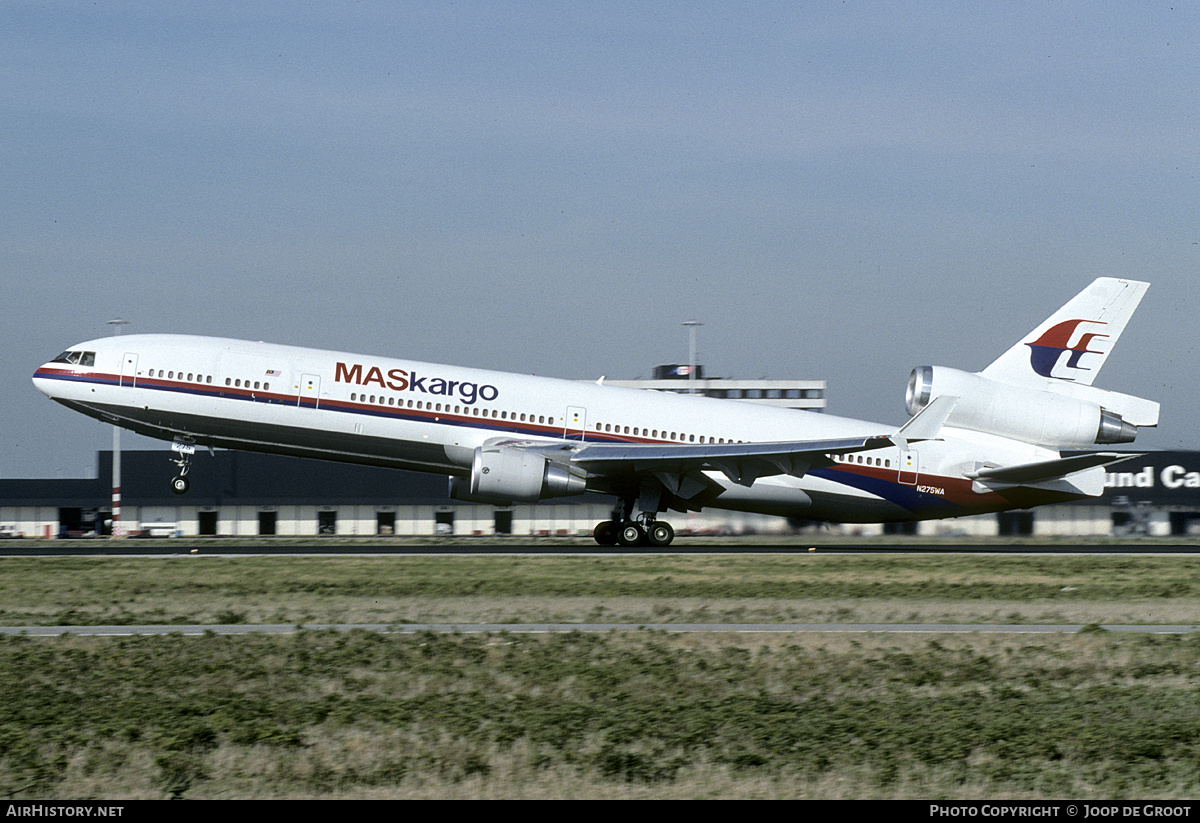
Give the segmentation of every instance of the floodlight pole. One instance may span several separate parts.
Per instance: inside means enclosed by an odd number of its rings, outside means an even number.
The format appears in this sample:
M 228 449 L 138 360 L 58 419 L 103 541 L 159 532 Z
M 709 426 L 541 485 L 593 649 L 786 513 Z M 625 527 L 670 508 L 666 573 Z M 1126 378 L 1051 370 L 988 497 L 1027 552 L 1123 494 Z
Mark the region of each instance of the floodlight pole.
M 695 394 L 696 366 L 696 327 L 704 325 L 695 319 L 684 321 L 681 325 L 689 328 L 689 394 Z
M 121 472 L 120 427 L 114 423 L 113 428 L 112 475 L 111 538 L 120 538 L 125 537 L 125 529 L 121 522 Z M 114 328 L 114 336 L 120 336 L 122 326 L 127 325 L 129 321 L 118 318 L 106 322 Z

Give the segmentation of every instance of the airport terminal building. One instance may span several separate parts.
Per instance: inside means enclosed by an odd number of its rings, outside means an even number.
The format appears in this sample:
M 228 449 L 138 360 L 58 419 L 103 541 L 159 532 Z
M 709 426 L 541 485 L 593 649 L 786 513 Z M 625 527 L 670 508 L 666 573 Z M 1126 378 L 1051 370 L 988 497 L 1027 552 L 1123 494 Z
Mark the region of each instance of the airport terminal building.
M 697 394 L 715 398 L 736 400 L 793 409 L 821 412 L 826 408 L 827 380 L 795 380 L 711 378 L 705 376 L 703 365 L 666 364 L 655 366 L 650 379 L 604 380 L 605 385 L 688 394 Z
M 171 492 L 169 482 L 174 473 L 171 451 L 127 451 L 122 454 L 122 525 L 128 534 L 239 536 L 391 535 L 542 536 L 587 534 L 611 512 L 612 498 L 589 495 L 504 507 L 451 501 L 444 476 L 262 454 L 226 451 L 196 454 L 189 493 L 180 497 Z M 905 533 L 932 536 L 1028 535 L 1033 536 L 1175 536 L 1200 534 L 1200 451 L 1152 452 L 1113 467 L 1101 498 L 1020 511 L 909 524 L 822 526 L 782 518 L 713 509 L 673 517 L 678 533 L 734 534 L 757 533 L 783 534 L 817 528 L 845 534 Z M 0 478 L 0 536 L 58 537 L 106 534 L 111 526 L 111 451 L 99 452 L 96 479 L 29 480 Z

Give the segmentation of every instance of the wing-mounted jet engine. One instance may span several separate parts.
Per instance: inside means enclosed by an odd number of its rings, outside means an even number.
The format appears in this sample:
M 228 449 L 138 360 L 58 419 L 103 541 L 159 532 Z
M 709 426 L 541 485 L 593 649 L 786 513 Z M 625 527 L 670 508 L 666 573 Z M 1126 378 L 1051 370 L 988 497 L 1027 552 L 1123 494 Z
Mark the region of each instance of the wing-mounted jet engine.
M 511 505 L 515 502 L 535 502 L 544 498 L 580 495 L 586 490 L 586 479 L 582 473 L 560 462 L 552 461 L 546 451 L 544 443 L 506 443 L 483 445 L 475 449 L 468 478 L 450 477 L 450 498 L 470 502 L 488 503 L 496 505 Z

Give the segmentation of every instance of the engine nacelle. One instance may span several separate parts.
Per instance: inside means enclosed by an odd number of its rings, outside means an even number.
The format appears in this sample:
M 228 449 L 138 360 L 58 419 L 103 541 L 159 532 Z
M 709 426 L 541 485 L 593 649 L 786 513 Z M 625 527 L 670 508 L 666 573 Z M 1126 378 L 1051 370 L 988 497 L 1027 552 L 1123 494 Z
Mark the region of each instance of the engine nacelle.
M 1147 403 L 1141 399 L 1084 386 L 1071 386 L 1064 392 L 1006 384 L 972 373 L 945 367 L 920 366 L 911 372 L 906 395 L 906 409 L 910 415 L 916 414 L 937 396 L 953 396 L 959 398 L 944 425 L 1000 436 L 1043 447 L 1057 449 L 1086 449 L 1098 445 L 1109 445 L 1132 442 L 1136 438 L 1137 426 L 1126 421 L 1121 414 L 1102 406 L 1101 402 L 1110 397 L 1119 403 L 1125 399 Z
M 516 502 L 535 502 L 541 499 L 582 494 L 586 489 L 586 478 L 567 467 L 550 461 L 542 455 L 525 448 L 510 446 L 483 446 L 475 449 L 469 478 L 450 477 L 450 498 L 458 500 L 506 505 Z

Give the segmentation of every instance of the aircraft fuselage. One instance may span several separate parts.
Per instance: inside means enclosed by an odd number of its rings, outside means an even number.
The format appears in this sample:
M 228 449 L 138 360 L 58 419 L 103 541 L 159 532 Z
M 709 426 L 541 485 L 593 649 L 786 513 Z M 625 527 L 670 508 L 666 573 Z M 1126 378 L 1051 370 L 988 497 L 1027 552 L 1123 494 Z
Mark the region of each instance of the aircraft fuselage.
M 886 434 L 892 426 L 743 402 L 599 385 L 590 383 L 279 345 L 183 335 L 133 335 L 89 341 L 70 348 L 81 356 L 43 364 L 32 378 L 41 391 L 69 408 L 153 438 L 199 445 L 293 455 L 469 477 L 476 451 L 487 444 L 562 445 L 567 452 L 591 444 L 709 445 L 867 438 Z M 965 475 L 983 462 L 1003 466 L 1057 458 L 1056 451 L 983 433 L 947 428 L 938 439 L 826 455 L 796 474 L 780 473 L 740 482 L 715 469 L 702 472 L 711 485 L 684 507 L 710 506 L 813 520 L 876 522 L 951 517 L 1094 495 L 1094 482 L 1000 489 L 981 487 Z M 627 471 L 581 472 L 587 490 L 624 496 L 638 493 L 636 466 Z M 685 498 L 671 497 L 675 508 Z

